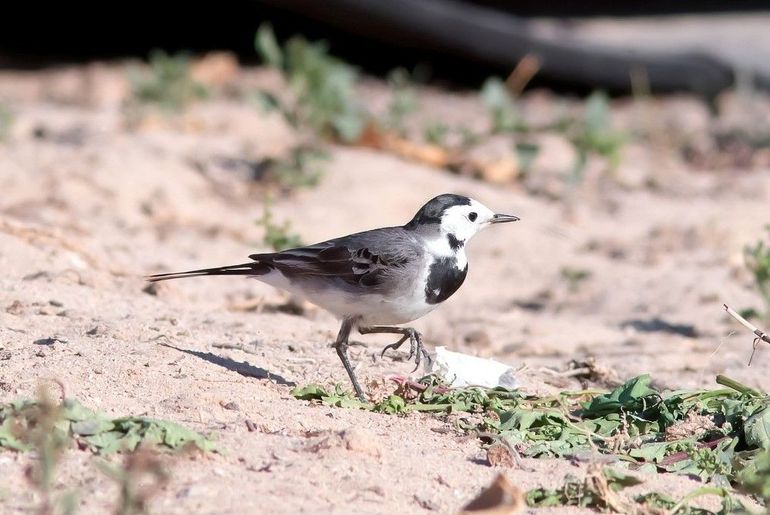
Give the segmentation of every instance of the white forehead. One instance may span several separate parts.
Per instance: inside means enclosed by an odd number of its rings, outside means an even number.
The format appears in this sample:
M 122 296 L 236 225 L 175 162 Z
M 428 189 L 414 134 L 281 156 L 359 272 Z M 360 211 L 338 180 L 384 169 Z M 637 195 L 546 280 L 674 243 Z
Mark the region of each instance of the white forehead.
M 476 200 L 470 198 L 471 202 L 471 203 L 469 207 L 479 212 L 479 214 L 493 214 L 492 210 L 488 208 L 480 202 Z

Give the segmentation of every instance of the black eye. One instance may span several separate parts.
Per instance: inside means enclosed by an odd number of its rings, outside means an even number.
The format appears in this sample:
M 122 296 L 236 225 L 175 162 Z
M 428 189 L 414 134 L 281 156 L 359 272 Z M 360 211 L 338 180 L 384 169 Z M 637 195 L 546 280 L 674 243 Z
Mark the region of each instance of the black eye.
M 476 220 L 478 215 L 477 214 L 476 212 L 470 212 L 468 216 L 469 220 L 472 222 Z

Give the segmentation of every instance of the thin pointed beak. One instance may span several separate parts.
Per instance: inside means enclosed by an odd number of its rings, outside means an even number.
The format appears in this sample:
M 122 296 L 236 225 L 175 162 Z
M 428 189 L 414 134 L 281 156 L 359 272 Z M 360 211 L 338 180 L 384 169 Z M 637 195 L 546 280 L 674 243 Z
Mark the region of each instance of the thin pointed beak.
M 520 220 L 518 216 L 503 214 L 495 214 L 489 223 L 495 224 L 499 223 L 512 222 Z

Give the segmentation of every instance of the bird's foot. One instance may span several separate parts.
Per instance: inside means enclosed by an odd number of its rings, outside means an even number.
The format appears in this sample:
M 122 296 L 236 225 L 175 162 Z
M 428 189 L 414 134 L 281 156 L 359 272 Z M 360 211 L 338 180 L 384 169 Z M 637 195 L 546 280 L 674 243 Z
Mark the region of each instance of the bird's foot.
M 388 345 L 384 347 L 381 353 L 382 358 L 387 350 L 398 350 L 402 344 L 408 339 L 410 343 L 410 352 L 407 360 L 410 361 L 414 358 L 415 364 L 413 372 L 418 369 L 423 358 L 425 359 L 425 364 L 426 368 L 430 366 L 433 360 L 425 349 L 420 334 L 415 330 L 410 328 L 406 328 L 403 336 L 397 342 Z

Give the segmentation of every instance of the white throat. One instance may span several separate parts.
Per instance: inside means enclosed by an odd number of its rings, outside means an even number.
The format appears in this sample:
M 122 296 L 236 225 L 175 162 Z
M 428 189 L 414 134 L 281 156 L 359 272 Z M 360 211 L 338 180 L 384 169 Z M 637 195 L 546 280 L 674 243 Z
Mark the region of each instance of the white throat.
M 458 269 L 464 269 L 467 264 L 467 260 L 464 243 L 455 249 L 450 244 L 449 235 L 442 230 L 437 237 L 426 238 L 426 250 L 435 258 L 455 258 Z

